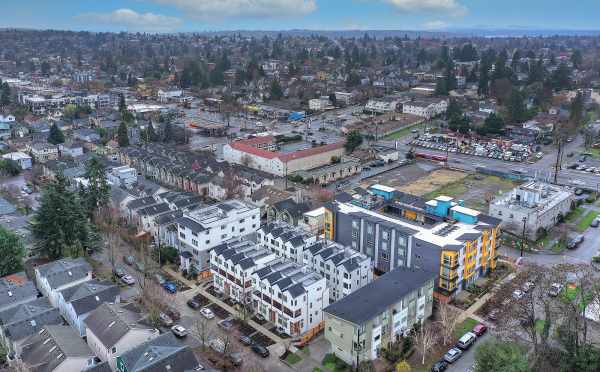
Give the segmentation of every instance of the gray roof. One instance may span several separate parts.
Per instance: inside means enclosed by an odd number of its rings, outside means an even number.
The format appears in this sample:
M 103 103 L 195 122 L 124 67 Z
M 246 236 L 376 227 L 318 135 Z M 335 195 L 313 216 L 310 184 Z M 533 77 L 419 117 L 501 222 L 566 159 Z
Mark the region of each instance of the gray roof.
M 60 315 L 58 309 L 52 307 L 47 298 L 42 297 L 26 303 L 15 306 L 0 313 L 0 324 L 8 338 L 14 341 L 22 339 L 37 332 L 45 325 L 50 325 L 63 324 L 64 320 Z
M 0 197 L 0 215 L 12 214 L 16 211 L 16 207 L 4 198 Z
M 125 366 L 129 372 L 147 372 L 182 371 L 195 369 L 199 364 L 191 348 L 175 338 L 173 334 L 169 332 L 144 343 L 126 352 L 120 356 Z
M 380 278 L 361 288 L 324 309 L 326 313 L 355 324 L 360 325 L 370 320 L 379 315 L 410 293 L 423 286 L 429 281 L 435 278 L 437 274 L 421 270 L 414 270 L 402 268 L 398 268 L 387 273 Z
M 92 271 L 92 266 L 82 257 L 74 259 L 69 258 L 65 259 L 61 259 L 38 267 L 36 269 L 40 276 L 46 278 L 51 288 L 54 289 L 69 283 L 83 279 Z
M 85 372 L 112 372 L 112 370 L 108 362 L 102 362 L 90 368 L 85 370 Z
M 105 347 L 109 348 L 113 346 L 132 329 L 150 329 L 152 328 L 137 323 L 142 319 L 141 315 L 118 305 L 106 303 L 103 303 L 86 317 L 84 321 L 88 332 L 92 332 L 102 343 Z
M 36 299 L 38 292 L 33 282 L 28 280 L 24 273 L 19 273 L 0 278 L 0 308 L 7 308 L 13 306 L 18 303 L 23 301 Z
M 69 358 L 94 358 L 95 356 L 88 346 L 70 326 L 56 325 L 47 325 L 37 333 L 24 340 L 22 347 L 21 358 L 25 364 L 33 371 L 40 372 L 52 372 L 62 363 Z
M 120 295 L 120 289 L 109 281 L 104 281 L 93 280 L 68 288 L 60 292 L 67 303 L 71 303 L 75 312 L 79 316 L 88 313 L 96 308 L 105 302 L 116 302 L 117 297 Z

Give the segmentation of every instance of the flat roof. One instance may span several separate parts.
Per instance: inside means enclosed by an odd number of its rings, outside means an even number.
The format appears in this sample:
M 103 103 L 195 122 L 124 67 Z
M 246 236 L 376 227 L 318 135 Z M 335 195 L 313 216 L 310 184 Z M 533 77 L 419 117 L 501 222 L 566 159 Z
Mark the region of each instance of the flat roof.
M 396 189 L 391 187 L 379 184 L 376 184 L 369 187 L 370 188 L 381 190 L 381 191 L 389 193 L 396 191 Z
M 457 205 L 453 207 L 452 206 L 451 210 L 467 215 L 475 217 L 479 216 L 481 213 L 481 212 L 468 208 L 461 206 Z

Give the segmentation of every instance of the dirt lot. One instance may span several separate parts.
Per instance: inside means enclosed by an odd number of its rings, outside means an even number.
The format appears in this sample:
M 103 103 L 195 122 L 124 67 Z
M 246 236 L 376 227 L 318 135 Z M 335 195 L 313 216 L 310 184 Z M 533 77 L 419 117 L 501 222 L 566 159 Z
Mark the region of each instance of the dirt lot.
M 415 181 L 398 189 L 400 191 L 419 196 L 423 196 L 449 184 L 463 180 L 467 175 L 466 173 L 447 169 L 438 169 Z
M 401 189 L 411 184 L 433 172 L 441 168 L 441 166 L 432 162 L 426 161 L 418 161 L 414 164 L 400 167 L 370 178 L 366 179 L 361 182 L 362 187 L 367 188 L 374 184 L 380 184 L 395 188 L 402 191 Z

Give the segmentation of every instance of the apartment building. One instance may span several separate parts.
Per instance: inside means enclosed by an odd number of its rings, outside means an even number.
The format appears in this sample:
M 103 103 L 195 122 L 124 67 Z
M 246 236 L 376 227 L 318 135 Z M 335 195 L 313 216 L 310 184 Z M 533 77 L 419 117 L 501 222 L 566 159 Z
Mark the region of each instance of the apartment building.
M 277 256 L 301 264 L 306 265 L 312 270 L 318 273 L 326 279 L 327 286 L 330 291 L 330 301 L 336 301 L 371 282 L 373 277 L 371 258 L 364 254 L 331 241 L 317 240 L 316 235 L 311 234 L 300 228 L 281 222 L 276 222 L 263 226 L 257 233 L 257 242 L 267 248 Z
M 446 112 L 448 105 L 448 101 L 443 99 L 437 99 L 431 98 L 429 99 L 424 98 L 404 103 L 403 108 L 403 113 L 410 114 L 429 119 L 442 114 Z
M 325 278 L 316 273 L 307 266 L 279 259 L 252 273 L 252 283 L 254 290 L 252 294 L 252 302 L 254 309 L 268 320 L 277 325 L 280 331 L 294 337 L 304 334 L 310 330 L 321 327 L 323 319 L 322 309 L 329 304 L 329 296 Z
M 497 256 L 496 249 L 498 242 L 500 220 L 469 208 L 464 207 L 464 203 L 442 195 L 429 201 L 413 196 L 397 192 L 392 200 L 367 203 L 357 199 L 345 202 L 337 201 L 328 205 L 325 217 L 325 233 L 326 237 L 367 255 L 372 258 L 375 269 L 380 272 L 388 272 L 399 267 L 415 268 L 439 273 L 438 284 L 436 290 L 441 299 L 448 299 L 496 267 Z
M 271 262 L 277 259 L 276 255 L 268 249 L 247 240 L 233 240 L 216 247 L 210 252 L 211 272 L 213 276 L 215 289 L 226 296 L 238 302 L 243 304 L 251 302 L 252 284 L 252 274 L 257 270 L 261 269 Z
M 229 200 L 208 207 L 185 212 L 183 216 L 177 220 L 179 247 L 180 251 L 188 253 L 181 257 L 181 265 L 183 269 L 190 270 L 193 264 L 197 271 L 203 271 L 209 269 L 210 259 L 210 250 L 231 239 L 242 237 L 257 231 L 260 227 L 260 208 L 249 203 L 236 200 Z
M 406 335 L 415 325 L 430 317 L 432 313 L 433 293 L 436 274 L 426 271 L 397 268 L 350 295 L 336 302 L 324 309 L 325 327 L 325 337 L 331 344 L 331 352 L 350 365 L 357 365 L 361 362 L 376 359 L 379 355 L 382 348 L 386 348 L 391 343 Z

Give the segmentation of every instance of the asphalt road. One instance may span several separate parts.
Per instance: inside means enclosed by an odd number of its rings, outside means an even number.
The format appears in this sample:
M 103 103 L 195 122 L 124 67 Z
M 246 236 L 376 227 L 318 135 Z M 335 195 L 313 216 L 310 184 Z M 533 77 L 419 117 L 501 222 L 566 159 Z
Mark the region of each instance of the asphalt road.
M 463 353 L 462 357 L 454 363 L 450 365 L 446 372 L 465 372 L 469 370 L 473 366 L 475 362 L 475 351 L 478 346 L 483 342 L 492 339 L 492 337 L 489 332 L 479 338 L 471 348 Z

